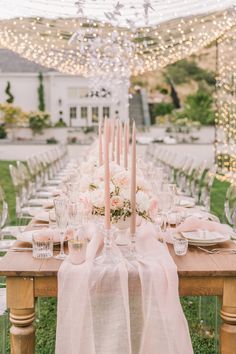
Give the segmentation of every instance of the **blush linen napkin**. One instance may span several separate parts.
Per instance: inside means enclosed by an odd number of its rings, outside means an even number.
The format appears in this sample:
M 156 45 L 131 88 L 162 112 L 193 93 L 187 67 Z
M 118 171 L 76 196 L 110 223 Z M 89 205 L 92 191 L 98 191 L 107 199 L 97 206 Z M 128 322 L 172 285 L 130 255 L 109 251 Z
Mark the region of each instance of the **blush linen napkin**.
M 187 323 L 180 304 L 178 289 L 178 278 L 176 266 L 171 257 L 166 246 L 155 239 L 155 231 L 151 225 L 141 226 L 137 236 L 137 250 L 139 256 L 137 260 L 130 262 L 125 259 L 117 246 L 113 245 L 113 252 L 121 256 L 121 261 L 115 265 L 109 265 L 105 266 L 94 263 L 94 259 L 103 242 L 102 235 L 93 229 L 93 236 L 87 248 L 86 262 L 80 265 L 74 265 L 65 260 L 58 271 L 58 296 L 56 354 L 185 354 L 193 354 L 192 346 Z
M 179 225 L 176 229 L 177 232 L 183 232 L 201 230 L 205 230 L 214 232 L 218 232 L 223 234 L 227 234 L 231 235 L 233 233 L 232 229 L 229 225 L 225 224 L 222 224 L 218 222 L 200 219 L 196 217 L 192 216 L 193 217 L 188 217 L 184 222 Z

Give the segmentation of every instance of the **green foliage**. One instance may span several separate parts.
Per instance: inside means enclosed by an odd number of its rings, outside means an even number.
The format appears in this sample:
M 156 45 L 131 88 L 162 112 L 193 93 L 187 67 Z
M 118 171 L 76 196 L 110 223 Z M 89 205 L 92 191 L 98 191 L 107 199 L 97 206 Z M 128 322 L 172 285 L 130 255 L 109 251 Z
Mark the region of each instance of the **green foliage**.
M 167 74 L 173 81 L 177 85 L 185 83 L 192 79 L 192 80 L 199 81 L 203 81 L 207 82 L 207 84 L 211 86 L 215 85 L 215 80 L 214 73 L 210 72 L 199 67 L 195 61 L 189 61 L 185 59 L 183 59 L 171 65 L 167 66 L 166 72 Z
M 202 316 L 199 316 L 199 297 L 181 297 L 181 303 L 186 317 L 188 321 L 193 348 L 195 354 L 216 354 L 214 343 L 215 342 L 214 323 L 215 312 L 218 308 L 215 297 L 203 297 L 201 301 L 207 302 L 203 307 Z M 55 354 L 56 319 L 57 307 L 57 300 L 54 298 L 40 298 L 40 312 L 38 307 L 36 313 L 36 354 Z M 11 224 L 14 224 L 15 220 L 15 198 L 14 189 L 10 178 L 8 165 L 14 161 L 0 161 L 0 183 L 4 190 L 9 204 Z M 227 189 L 229 185 L 227 182 L 222 182 L 215 180 L 212 188 L 211 201 L 212 212 L 224 222 L 224 201 Z M 7 354 L 9 354 L 9 341 L 8 346 Z
M 22 111 L 23 110 L 19 107 L 11 105 L 13 104 L 3 103 L 5 104 L 0 104 L 0 112 L 2 121 L 8 126 L 10 127 L 19 126 L 23 124 L 28 122 L 28 117 L 26 113 Z
M 152 110 L 153 108 L 153 114 L 156 116 L 161 116 L 169 114 L 173 111 L 174 107 L 172 103 L 166 103 L 162 102 L 160 103 L 154 104 Z
M 44 112 L 45 110 L 45 106 L 44 93 L 43 76 L 41 72 L 40 72 L 38 76 L 39 80 L 38 95 L 38 107 L 39 111 L 40 111 Z
M 52 137 L 50 139 L 49 137 L 46 141 L 47 144 L 58 144 L 58 140 L 56 138 Z
M 0 139 L 5 139 L 7 137 L 7 133 L 5 127 L 2 125 L 0 125 Z
M 55 124 L 54 127 L 66 127 L 67 126 L 65 122 L 61 117 Z
M 9 169 L 9 164 L 14 164 L 15 166 L 15 161 L 0 161 L 0 184 L 3 189 L 6 196 L 6 199 L 8 203 L 10 219 L 11 224 L 16 224 L 15 207 L 15 194 L 14 187 L 11 180 Z
M 14 102 L 14 97 L 11 92 L 11 85 L 9 81 L 7 81 L 7 86 L 5 90 L 5 92 L 8 97 L 6 100 L 6 102 L 10 104 Z
M 48 113 L 38 111 L 40 112 L 30 112 L 29 115 L 29 126 L 32 130 L 34 135 L 35 134 L 42 134 L 44 128 L 46 128 L 50 126 L 50 116 Z
M 160 88 L 159 91 L 160 93 L 164 95 L 168 95 L 168 89 L 164 88 Z
M 191 120 L 194 121 L 198 121 L 202 124 L 205 125 L 214 124 L 214 117 L 215 119 L 213 108 L 213 99 L 210 93 L 207 91 L 199 88 L 197 92 L 194 94 L 187 96 L 184 106 L 184 110 L 181 113 L 177 114 L 177 118 L 181 118 L 186 117 Z

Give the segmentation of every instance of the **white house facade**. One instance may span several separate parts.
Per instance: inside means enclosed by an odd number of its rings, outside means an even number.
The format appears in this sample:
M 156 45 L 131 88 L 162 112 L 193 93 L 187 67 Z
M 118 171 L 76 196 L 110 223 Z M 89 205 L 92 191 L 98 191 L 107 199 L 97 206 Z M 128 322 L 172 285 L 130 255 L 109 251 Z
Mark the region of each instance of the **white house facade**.
M 20 106 L 25 111 L 37 111 L 39 102 L 38 95 L 39 80 L 38 75 L 41 71 L 43 75 L 44 98 L 46 107 L 45 110 L 50 113 L 52 124 L 55 124 L 59 119 L 63 119 L 67 126 L 76 127 L 97 125 L 99 118 L 104 117 L 118 117 L 122 120 L 128 119 L 129 112 L 128 91 L 127 85 L 123 84 L 113 85 L 110 90 L 104 82 L 104 88 L 101 86 L 100 92 L 93 92 L 91 96 L 90 82 L 89 79 L 79 76 L 66 75 L 53 71 L 47 69 L 20 57 L 16 54 L 4 49 L 0 49 L 0 103 L 6 102 L 7 97 L 5 90 L 8 82 L 10 82 L 11 88 L 11 92 L 14 97 L 14 105 Z

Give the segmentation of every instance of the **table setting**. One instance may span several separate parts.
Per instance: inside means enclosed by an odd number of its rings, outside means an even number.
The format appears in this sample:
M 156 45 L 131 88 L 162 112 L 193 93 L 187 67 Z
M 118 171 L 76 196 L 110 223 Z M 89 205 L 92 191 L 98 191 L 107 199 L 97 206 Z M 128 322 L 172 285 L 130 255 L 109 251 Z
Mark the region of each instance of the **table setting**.
M 105 119 L 103 123 L 99 121 L 99 135 L 97 140 L 90 148 L 83 161 L 70 161 L 50 191 L 51 195 L 35 213 L 31 222 L 25 231 L 20 232 L 16 242 L 8 252 L 32 253 L 34 259 L 49 261 L 53 258 L 59 263 L 58 278 L 58 302 L 56 348 L 56 354 L 75 353 L 131 353 L 193 353 L 188 326 L 179 301 L 177 268 L 172 255 L 172 248 L 177 258 L 189 256 L 196 249 L 207 257 L 225 255 L 233 256 L 236 249 L 231 239 L 235 236 L 230 226 L 221 224 L 215 216 L 195 205 L 194 200 L 181 194 L 170 180 L 163 169 L 136 157 L 136 126 L 132 125 L 132 143 L 129 147 L 130 122 L 123 125 L 119 122 Z M 113 326 L 107 326 L 112 320 Z

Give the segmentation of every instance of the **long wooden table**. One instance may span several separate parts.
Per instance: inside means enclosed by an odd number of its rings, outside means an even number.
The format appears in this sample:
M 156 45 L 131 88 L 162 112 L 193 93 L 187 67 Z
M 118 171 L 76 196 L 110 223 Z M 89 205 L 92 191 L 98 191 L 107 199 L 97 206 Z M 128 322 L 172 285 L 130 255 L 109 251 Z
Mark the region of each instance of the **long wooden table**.
M 11 354 L 31 354 L 35 353 L 35 328 L 34 324 L 35 316 L 35 300 L 39 297 L 57 297 L 57 275 L 61 262 L 55 259 L 43 260 L 32 259 L 32 252 L 15 252 L 9 251 L 0 261 L 0 275 L 7 276 L 7 305 L 10 310 L 10 320 L 12 325 L 10 330 L 11 336 Z M 222 302 L 221 315 L 222 321 L 220 337 L 220 348 L 222 354 L 236 354 L 236 254 L 207 254 L 191 246 L 186 256 L 182 257 L 175 256 L 171 245 L 169 246 L 170 252 L 177 266 L 179 278 L 179 291 L 181 296 L 193 296 L 216 295 L 222 297 Z M 228 247 L 235 247 L 235 243 L 228 243 Z

